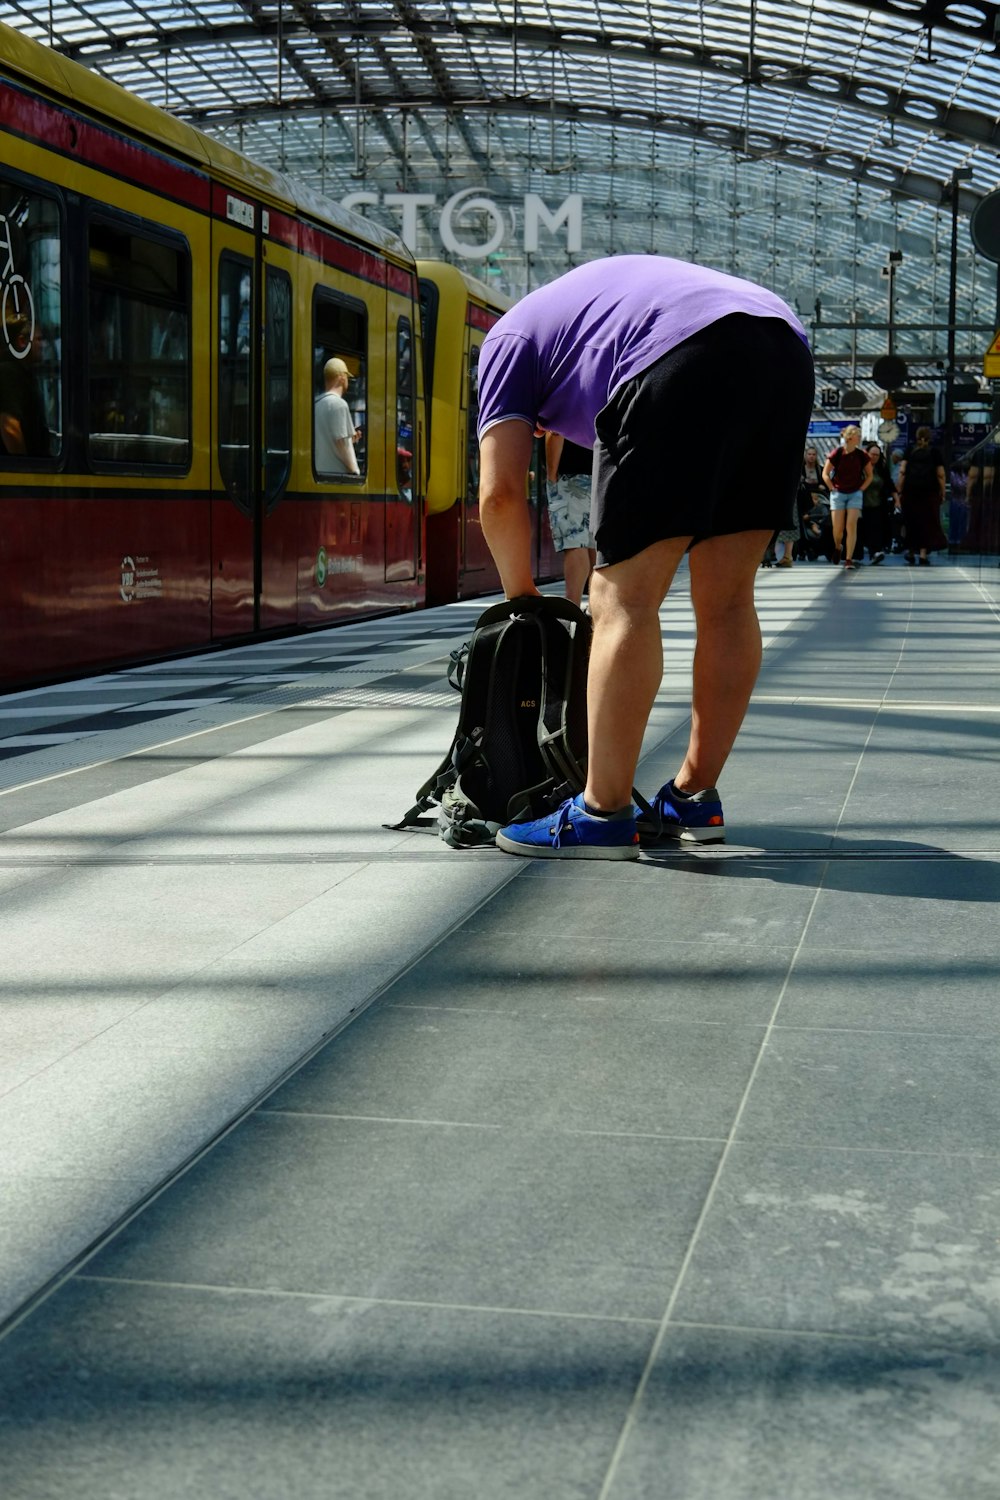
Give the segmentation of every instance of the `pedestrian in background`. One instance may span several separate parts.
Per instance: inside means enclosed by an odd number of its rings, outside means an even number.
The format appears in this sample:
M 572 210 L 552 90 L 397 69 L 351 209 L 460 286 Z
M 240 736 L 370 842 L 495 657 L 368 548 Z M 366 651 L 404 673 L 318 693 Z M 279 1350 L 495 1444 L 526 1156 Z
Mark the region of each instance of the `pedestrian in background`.
M 872 466 L 872 478 L 863 495 L 862 524 L 862 543 L 868 551 L 870 562 L 874 565 L 881 564 L 891 543 L 890 519 L 895 499 L 895 491 L 889 466 L 878 443 L 870 443 L 866 450 Z
M 899 489 L 907 547 L 906 558 L 908 563 L 929 566 L 929 552 L 946 547 L 947 541 L 941 526 L 940 513 L 946 491 L 946 480 L 943 456 L 940 449 L 930 443 L 931 431 L 926 425 L 917 428 L 915 444 L 908 450 L 900 470 Z
M 596 552 L 590 526 L 591 487 L 593 459 L 592 450 L 568 441 L 557 433 L 545 433 L 545 452 L 549 522 L 555 550 L 562 555 L 566 597 L 579 607 L 596 558 Z
M 852 424 L 843 429 L 842 443 L 829 454 L 823 468 L 823 480 L 829 489 L 834 544 L 842 557 L 844 568 L 848 570 L 856 567 L 855 554 L 859 521 L 863 506 L 863 493 L 871 481 L 871 463 L 867 453 L 860 446 L 861 435 L 859 426 Z

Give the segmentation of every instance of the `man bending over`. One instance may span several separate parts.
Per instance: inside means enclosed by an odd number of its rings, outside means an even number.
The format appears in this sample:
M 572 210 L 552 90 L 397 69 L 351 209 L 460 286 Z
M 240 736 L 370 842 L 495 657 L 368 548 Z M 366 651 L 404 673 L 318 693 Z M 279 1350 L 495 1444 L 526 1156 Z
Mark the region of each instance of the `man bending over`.
M 526 486 L 536 428 L 594 448 L 591 524 L 598 554 L 589 592 L 593 634 L 588 683 L 589 763 L 586 790 L 546 817 L 500 829 L 496 844 L 507 852 L 538 857 L 628 859 L 638 855 L 639 836 L 721 843 L 725 824 L 716 784 L 742 723 L 761 662 L 761 637 L 752 593 L 759 560 L 773 532 L 790 524 L 799 482 L 804 436 L 812 408 L 814 377 L 805 331 L 792 311 L 771 291 L 720 272 L 672 259 L 643 255 L 594 260 L 529 294 L 494 325 L 483 344 L 479 367 L 480 509 L 483 528 L 508 598 L 534 593 Z M 652 818 L 637 826 L 631 795 L 642 739 L 664 668 L 658 611 L 686 551 L 697 630 L 690 740 L 677 775 L 656 793 Z M 711 422 L 712 441 L 696 444 L 691 437 Z

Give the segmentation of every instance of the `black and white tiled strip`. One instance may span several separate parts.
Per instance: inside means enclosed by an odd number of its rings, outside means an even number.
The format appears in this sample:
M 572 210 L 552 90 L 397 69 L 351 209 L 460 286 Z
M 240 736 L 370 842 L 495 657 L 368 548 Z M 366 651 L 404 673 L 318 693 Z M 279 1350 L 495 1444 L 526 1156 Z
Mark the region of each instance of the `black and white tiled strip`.
M 487 601 L 475 601 L 416 615 L 405 615 L 335 627 L 309 635 L 281 638 L 0 696 L 0 790 L 142 749 L 203 729 L 217 728 L 252 715 L 298 705 L 335 708 L 457 705 L 457 696 L 446 682 L 447 653 L 467 638 Z M 372 683 L 441 657 L 440 679 L 414 681 L 413 688 L 377 693 Z

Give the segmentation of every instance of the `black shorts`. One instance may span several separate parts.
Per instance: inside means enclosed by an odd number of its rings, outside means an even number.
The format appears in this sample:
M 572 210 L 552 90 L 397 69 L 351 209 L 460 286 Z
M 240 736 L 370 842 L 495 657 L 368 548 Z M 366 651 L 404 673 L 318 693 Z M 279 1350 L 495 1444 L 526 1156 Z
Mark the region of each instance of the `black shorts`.
M 689 338 L 618 389 L 596 419 L 591 520 L 600 566 L 624 561 L 660 540 L 691 535 L 693 544 L 713 536 L 752 530 L 779 530 L 792 524 L 814 391 L 813 358 L 801 339 L 785 321 L 737 313 L 719 320 Z

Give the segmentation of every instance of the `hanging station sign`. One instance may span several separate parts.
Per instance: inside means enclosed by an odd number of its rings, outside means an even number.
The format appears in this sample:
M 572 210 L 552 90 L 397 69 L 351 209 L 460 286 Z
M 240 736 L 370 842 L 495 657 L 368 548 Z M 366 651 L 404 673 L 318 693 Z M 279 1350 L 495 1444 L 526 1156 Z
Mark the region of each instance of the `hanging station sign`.
M 379 192 L 364 190 L 352 192 L 340 200 L 343 207 L 363 213 L 367 207 L 380 206 L 400 212 L 400 236 L 411 251 L 417 252 L 418 215 L 421 210 L 437 212 L 437 230 L 442 246 L 448 253 L 472 259 L 485 259 L 503 249 L 518 245 L 518 215 L 515 209 L 502 206 L 473 187 L 450 196 L 438 210 L 438 197 L 428 193 Z M 553 235 L 565 233 L 565 250 L 574 253 L 581 251 L 583 198 L 580 194 L 569 194 L 557 208 L 550 209 L 538 194 L 524 194 L 521 215 L 520 248 L 527 253 L 538 252 L 541 229 Z

